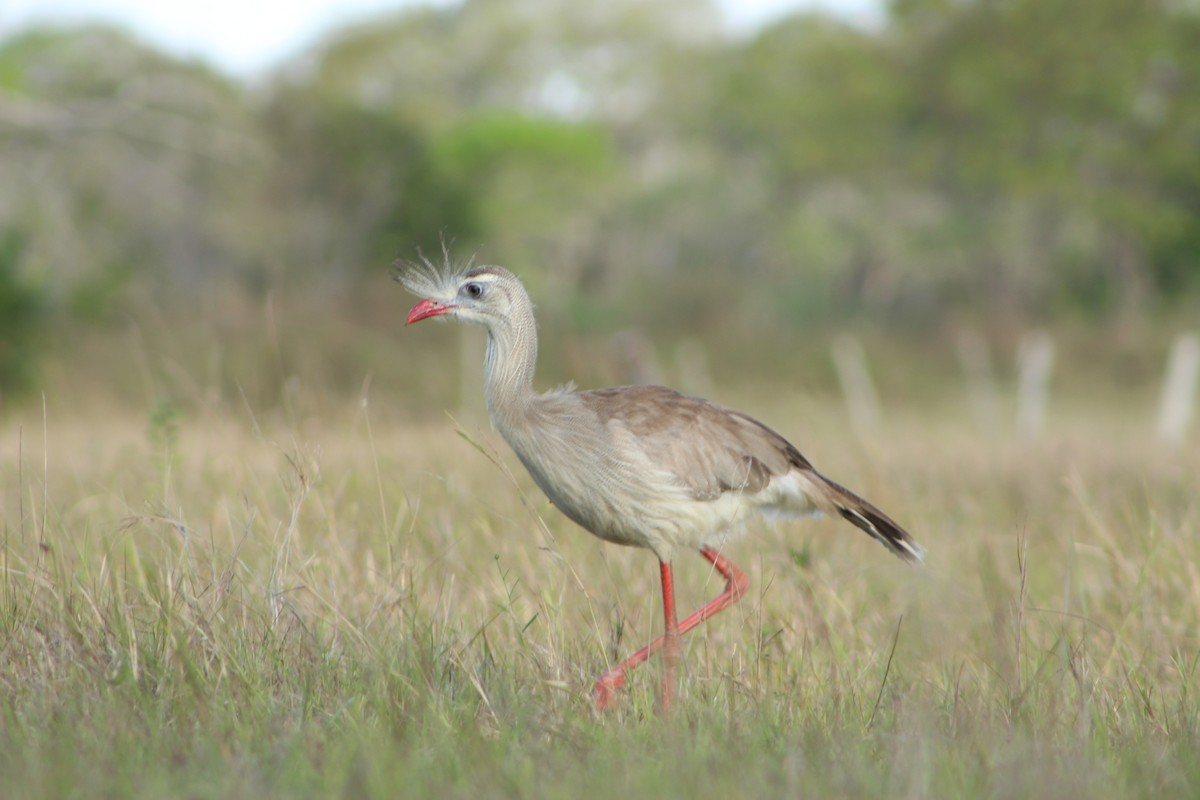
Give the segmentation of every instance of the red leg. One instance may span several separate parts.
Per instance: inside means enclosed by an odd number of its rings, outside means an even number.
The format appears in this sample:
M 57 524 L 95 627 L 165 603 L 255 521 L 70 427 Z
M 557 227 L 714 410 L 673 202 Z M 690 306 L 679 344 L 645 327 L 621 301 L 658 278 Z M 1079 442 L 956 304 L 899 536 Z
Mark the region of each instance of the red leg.
M 716 550 L 704 549 L 700 552 L 726 580 L 726 588 L 724 592 L 679 624 L 680 634 L 684 634 L 712 616 L 740 600 L 749 588 L 749 579 L 745 574 Z
M 663 711 L 669 710 L 675 679 L 676 669 L 680 659 L 680 628 L 676 612 L 672 568 L 669 562 L 660 562 L 664 617 L 663 655 L 665 666 L 661 687 L 661 707 Z
M 668 664 L 667 674 L 664 678 L 663 697 L 664 706 L 669 704 L 668 680 L 673 685 L 674 667 L 679 658 L 679 637 L 697 626 L 702 622 L 741 599 L 745 594 L 749 585 L 748 577 L 716 550 L 704 549 L 700 552 L 726 580 L 726 587 L 724 592 L 679 624 L 677 633 L 672 635 L 669 621 L 667 632 L 617 665 L 605 672 L 595 684 L 594 697 L 598 708 L 602 710 L 608 707 L 615 698 L 617 690 L 624 684 L 628 672 L 643 663 L 666 643 Z M 668 620 L 674 617 L 674 593 L 670 564 L 662 563 L 664 599 L 664 613 Z

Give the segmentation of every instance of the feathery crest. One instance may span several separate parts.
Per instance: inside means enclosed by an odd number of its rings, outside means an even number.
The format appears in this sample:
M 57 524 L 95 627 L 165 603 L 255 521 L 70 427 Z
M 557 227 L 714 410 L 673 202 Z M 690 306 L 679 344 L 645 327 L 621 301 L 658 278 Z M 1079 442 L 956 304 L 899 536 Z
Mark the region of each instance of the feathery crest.
M 442 263 L 434 263 L 417 247 L 417 260 L 399 259 L 392 266 L 392 277 L 414 295 L 424 298 L 452 296 L 460 279 L 472 268 L 475 258 L 474 254 L 465 264 L 457 264 L 452 260 L 449 249 L 451 242 L 442 239 Z

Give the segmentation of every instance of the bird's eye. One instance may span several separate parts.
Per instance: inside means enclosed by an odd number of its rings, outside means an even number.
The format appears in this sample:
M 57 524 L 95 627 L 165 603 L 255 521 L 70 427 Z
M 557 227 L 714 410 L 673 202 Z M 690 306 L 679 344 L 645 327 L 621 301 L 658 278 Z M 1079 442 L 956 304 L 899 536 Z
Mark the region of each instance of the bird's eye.
M 465 284 L 464 289 L 465 293 L 472 299 L 478 299 L 485 292 L 482 284 L 475 282 Z

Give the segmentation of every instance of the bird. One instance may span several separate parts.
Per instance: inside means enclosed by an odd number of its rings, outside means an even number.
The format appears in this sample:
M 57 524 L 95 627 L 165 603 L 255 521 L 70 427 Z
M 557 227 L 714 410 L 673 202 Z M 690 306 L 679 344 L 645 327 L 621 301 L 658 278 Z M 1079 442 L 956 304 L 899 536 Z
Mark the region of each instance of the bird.
M 782 435 L 745 413 L 658 385 L 633 385 L 582 391 L 570 385 L 544 392 L 533 389 L 538 345 L 533 302 L 518 276 L 502 266 L 454 263 L 448 255 L 438 264 L 418 253 L 418 259 L 396 261 L 392 276 L 419 299 L 407 315 L 406 326 L 428 319 L 476 324 L 486 329 L 485 398 L 491 422 L 553 505 L 580 526 L 606 542 L 649 549 L 659 560 L 664 624 L 663 634 L 601 675 L 592 688 L 595 705 L 601 710 L 612 707 L 630 672 L 661 649 L 664 663 L 659 696 L 659 708 L 670 710 L 683 635 L 746 595 L 750 579 L 721 552 L 724 546 L 744 531 L 746 521 L 756 514 L 799 516 L 827 514 L 851 522 L 904 561 L 921 562 L 925 551 L 908 532 L 876 506 L 817 471 L 807 458 Z M 727 582 L 717 597 L 680 622 L 676 611 L 673 562 L 680 551 L 698 551 Z

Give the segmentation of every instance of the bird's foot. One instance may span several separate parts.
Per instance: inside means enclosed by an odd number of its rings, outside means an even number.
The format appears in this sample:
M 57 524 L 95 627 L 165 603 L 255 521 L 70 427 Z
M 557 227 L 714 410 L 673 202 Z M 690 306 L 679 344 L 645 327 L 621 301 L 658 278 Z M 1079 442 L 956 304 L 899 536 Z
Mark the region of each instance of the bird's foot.
M 603 711 L 611 708 L 625 679 L 625 673 L 621 671 L 611 670 L 603 675 L 594 685 L 593 694 L 594 701 L 598 710 Z

